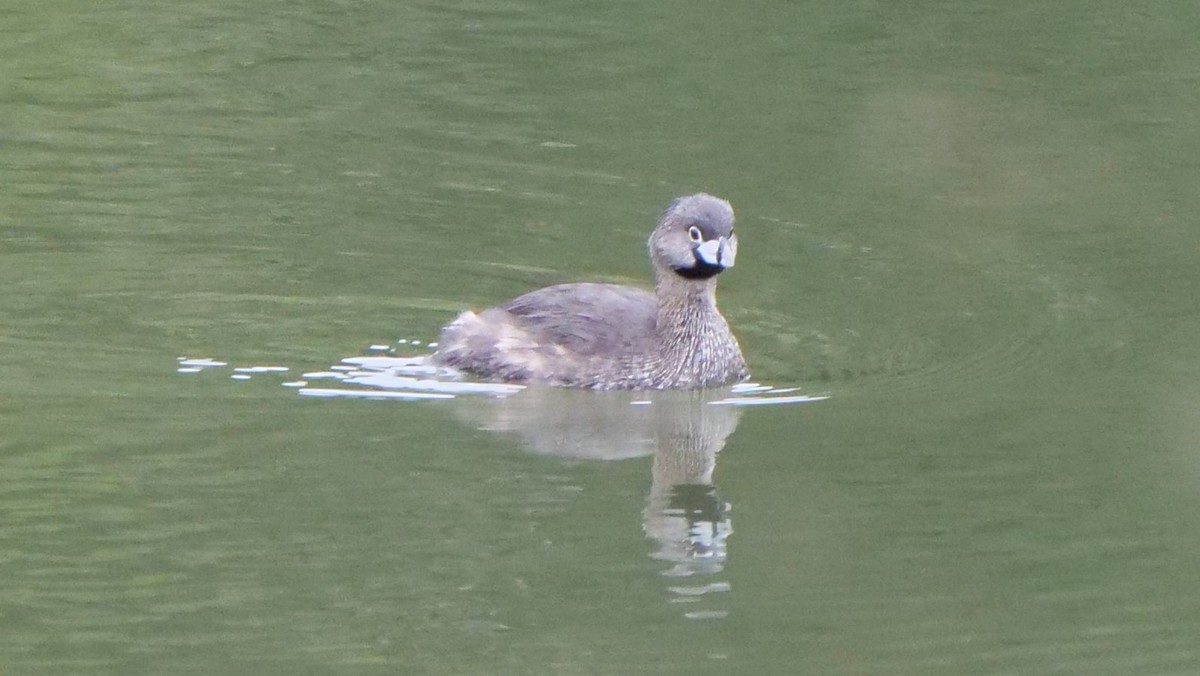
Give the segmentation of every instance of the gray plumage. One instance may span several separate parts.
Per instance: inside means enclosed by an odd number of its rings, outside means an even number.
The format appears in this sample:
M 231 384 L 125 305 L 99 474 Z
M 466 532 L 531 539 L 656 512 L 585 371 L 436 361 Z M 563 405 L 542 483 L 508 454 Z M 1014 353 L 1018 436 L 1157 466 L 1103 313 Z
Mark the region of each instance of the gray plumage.
M 525 294 L 503 305 L 479 313 L 465 312 L 443 329 L 434 361 L 485 378 L 499 381 L 597 389 L 691 389 L 721 386 L 746 379 L 749 375 L 736 340 L 715 304 L 716 275 L 733 265 L 737 245 L 732 207 L 725 201 L 703 193 L 675 200 L 663 214 L 647 243 L 656 278 L 655 293 L 618 285 L 585 283 L 556 285 Z

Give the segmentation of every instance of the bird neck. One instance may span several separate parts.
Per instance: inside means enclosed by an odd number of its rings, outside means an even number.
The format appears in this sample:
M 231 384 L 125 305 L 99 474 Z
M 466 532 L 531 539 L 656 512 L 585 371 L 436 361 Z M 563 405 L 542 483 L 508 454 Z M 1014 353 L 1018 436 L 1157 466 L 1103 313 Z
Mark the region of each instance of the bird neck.
M 656 291 L 658 304 L 657 317 L 657 332 L 663 348 L 684 358 L 694 355 L 702 342 L 711 338 L 713 333 L 728 329 L 717 308 L 715 292 L 716 279 L 696 280 L 686 279 L 669 272 L 660 275 L 657 280 Z
M 732 382 L 744 376 L 744 363 L 737 342 L 717 307 L 715 294 L 716 278 L 700 280 L 686 279 L 668 271 L 661 271 L 656 278 L 657 313 L 656 324 L 656 338 L 658 345 L 654 368 L 657 376 L 666 382 L 678 383 L 680 387 L 704 386 Z
M 658 301 L 658 314 L 660 319 L 690 317 L 717 312 L 715 291 L 716 287 L 716 279 L 688 279 L 671 272 L 664 272 L 657 275 L 656 282 L 656 294 Z

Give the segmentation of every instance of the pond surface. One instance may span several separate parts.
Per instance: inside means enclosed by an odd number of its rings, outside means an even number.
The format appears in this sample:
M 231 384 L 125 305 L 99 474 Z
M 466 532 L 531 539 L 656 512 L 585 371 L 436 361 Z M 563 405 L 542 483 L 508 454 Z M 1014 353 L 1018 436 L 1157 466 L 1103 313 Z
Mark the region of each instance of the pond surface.
M 0 431 L 0 670 L 5 674 L 728 674 L 1200 674 L 1200 93 L 1200 13 L 1194 3 L 739 3 L 344 2 L 135 2 L 26 3 L 0 11 Z M 286 384 L 360 356 L 419 357 L 457 311 L 494 304 L 539 286 L 573 280 L 648 283 L 644 238 L 670 198 L 703 190 L 730 199 L 739 215 L 739 266 L 721 278 L 720 299 L 759 384 L 827 400 L 767 406 L 712 405 L 751 392 L 644 396 L 524 391 L 503 398 L 477 393 L 426 401 L 305 396 Z M 226 363 L 179 374 L 182 358 Z

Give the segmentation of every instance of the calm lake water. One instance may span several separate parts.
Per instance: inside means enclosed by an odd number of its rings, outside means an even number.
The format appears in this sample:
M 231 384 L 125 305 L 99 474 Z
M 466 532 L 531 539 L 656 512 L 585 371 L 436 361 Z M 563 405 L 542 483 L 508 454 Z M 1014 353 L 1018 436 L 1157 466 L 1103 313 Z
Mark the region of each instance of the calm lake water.
M 1194 2 L 602 3 L 134 1 L 118 3 L 19 3 L 0 10 L 0 666 L 2 674 L 1200 674 L 1200 88 L 1200 12 Z M 739 215 L 739 266 L 721 279 L 721 305 L 740 338 L 756 382 L 828 400 L 779 406 L 712 406 L 705 397 L 538 392 L 419 401 L 305 397 L 282 385 L 383 344 L 416 356 L 456 312 L 571 279 L 647 283 L 644 237 L 670 198 L 703 190 L 731 199 Z M 227 362 L 191 375 L 175 372 L 181 356 Z M 234 367 L 287 366 L 238 382 Z

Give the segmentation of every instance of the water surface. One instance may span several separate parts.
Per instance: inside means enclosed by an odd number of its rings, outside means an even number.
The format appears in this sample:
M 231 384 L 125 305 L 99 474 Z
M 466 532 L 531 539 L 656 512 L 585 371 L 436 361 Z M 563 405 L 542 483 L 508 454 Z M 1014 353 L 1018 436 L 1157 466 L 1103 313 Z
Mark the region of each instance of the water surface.
M 0 11 L 0 181 L 0 614 L 0 670 L 6 674 L 475 673 L 1184 674 L 1200 672 L 1200 355 L 1198 203 L 1200 16 L 1190 3 L 879 3 L 710 5 L 626 2 L 553 8 L 533 3 L 144 2 L 34 4 Z M 720 299 L 759 383 L 831 398 L 792 406 L 721 407 L 688 398 L 652 402 L 568 394 L 416 401 L 307 397 L 281 384 L 402 339 L 427 344 L 457 311 L 499 302 L 537 286 L 578 279 L 646 284 L 645 235 L 670 198 L 702 189 L 730 199 L 739 213 L 739 265 L 721 280 Z M 178 374 L 178 357 L 220 359 L 227 368 Z M 234 381 L 233 367 L 287 366 Z

